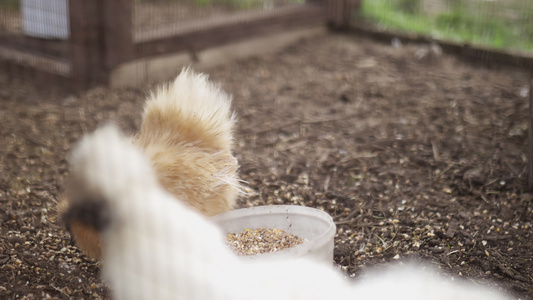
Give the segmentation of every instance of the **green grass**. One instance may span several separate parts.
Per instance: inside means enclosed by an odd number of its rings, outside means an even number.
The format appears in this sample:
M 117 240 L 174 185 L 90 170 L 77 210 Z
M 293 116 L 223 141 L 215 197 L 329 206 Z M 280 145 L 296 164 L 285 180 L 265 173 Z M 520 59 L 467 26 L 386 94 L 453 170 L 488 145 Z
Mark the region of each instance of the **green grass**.
M 20 9 L 20 0 L 0 0 L 0 10 L 9 11 L 19 11 Z
M 516 13 L 511 17 L 503 13 L 497 14 L 490 10 L 483 11 L 481 4 L 477 7 L 460 2 L 435 16 L 429 16 L 421 14 L 418 5 L 421 0 L 363 0 L 362 16 L 367 20 L 385 28 L 407 31 L 431 36 L 436 38 L 487 46 L 499 49 L 512 49 L 533 52 L 533 6 L 528 7 L 525 1 L 523 9 L 517 8 Z

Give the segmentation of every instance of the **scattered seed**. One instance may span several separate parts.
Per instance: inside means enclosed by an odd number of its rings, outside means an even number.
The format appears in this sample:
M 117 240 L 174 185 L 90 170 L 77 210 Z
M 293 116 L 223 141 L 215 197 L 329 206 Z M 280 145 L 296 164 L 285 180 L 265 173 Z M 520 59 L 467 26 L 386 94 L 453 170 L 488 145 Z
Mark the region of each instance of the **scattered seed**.
M 256 229 L 246 229 L 239 233 L 229 233 L 227 236 L 227 242 L 232 250 L 239 255 L 254 255 L 278 251 L 304 243 L 304 239 L 291 234 L 279 229 L 263 228 L 258 228 Z

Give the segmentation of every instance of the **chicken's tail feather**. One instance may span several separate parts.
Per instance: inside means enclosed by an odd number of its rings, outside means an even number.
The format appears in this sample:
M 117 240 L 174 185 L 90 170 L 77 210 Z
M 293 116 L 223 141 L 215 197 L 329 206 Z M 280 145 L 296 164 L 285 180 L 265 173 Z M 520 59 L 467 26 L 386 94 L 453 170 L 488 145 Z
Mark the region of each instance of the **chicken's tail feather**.
M 231 111 L 231 96 L 227 94 L 216 85 L 209 81 L 207 75 L 196 73 L 185 67 L 172 84 L 160 88 L 151 95 L 145 106 L 142 125 L 138 138 L 142 144 L 150 144 L 156 139 L 164 139 L 169 143 L 191 143 L 197 146 L 210 148 L 215 151 L 231 151 L 233 140 L 232 132 L 235 121 L 235 116 Z

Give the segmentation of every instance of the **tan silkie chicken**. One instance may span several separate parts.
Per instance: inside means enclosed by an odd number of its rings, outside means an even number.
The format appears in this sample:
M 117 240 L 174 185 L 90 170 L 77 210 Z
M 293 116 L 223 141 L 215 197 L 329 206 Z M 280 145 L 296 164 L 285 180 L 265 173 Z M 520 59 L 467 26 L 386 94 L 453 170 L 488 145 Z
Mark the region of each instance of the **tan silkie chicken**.
M 141 128 L 137 135 L 132 138 L 134 144 L 140 148 L 149 159 L 161 185 L 178 199 L 187 203 L 204 215 L 212 216 L 232 209 L 241 190 L 240 182 L 238 178 L 238 162 L 232 154 L 233 139 L 234 115 L 231 111 L 231 97 L 210 81 L 206 75 L 195 73 L 185 68 L 172 83 L 159 89 L 150 96 L 145 105 Z M 101 257 L 100 237 L 96 231 L 76 220 L 69 220 L 66 224 L 77 246 L 87 255 L 97 259 Z M 73 206 L 68 195 L 61 198 L 57 211 L 62 216 Z

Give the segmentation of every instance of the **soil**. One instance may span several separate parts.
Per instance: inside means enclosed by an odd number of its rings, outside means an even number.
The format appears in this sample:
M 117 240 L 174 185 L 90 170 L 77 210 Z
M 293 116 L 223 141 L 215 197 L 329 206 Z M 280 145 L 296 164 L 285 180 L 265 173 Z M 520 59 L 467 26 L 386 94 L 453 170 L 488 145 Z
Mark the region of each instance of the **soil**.
M 235 96 L 233 106 L 238 116 L 235 153 L 241 164 L 241 178 L 248 182 L 249 194 L 241 199 L 239 207 L 275 204 L 290 204 L 317 207 L 329 213 L 336 220 L 335 263 L 347 276 L 358 277 L 369 267 L 413 260 L 426 262 L 455 277 L 488 284 L 522 299 L 533 299 L 533 195 L 525 192 L 528 121 L 528 77 L 521 70 L 470 65 L 427 45 L 381 44 L 355 36 L 330 34 L 303 41 L 277 54 L 248 59 L 209 70 L 210 77 Z M 53 211 L 68 171 L 67 155 L 73 144 L 84 134 L 109 121 L 117 122 L 127 134 L 139 128 L 142 105 L 151 85 L 115 90 L 100 87 L 75 95 L 57 91 L 43 91 L 1 76 L 0 83 L 0 292 L 1 299 L 37 299 L 44 298 L 105 299 L 109 297 L 108 288 L 99 280 L 100 264 L 87 258 L 74 247 Z

